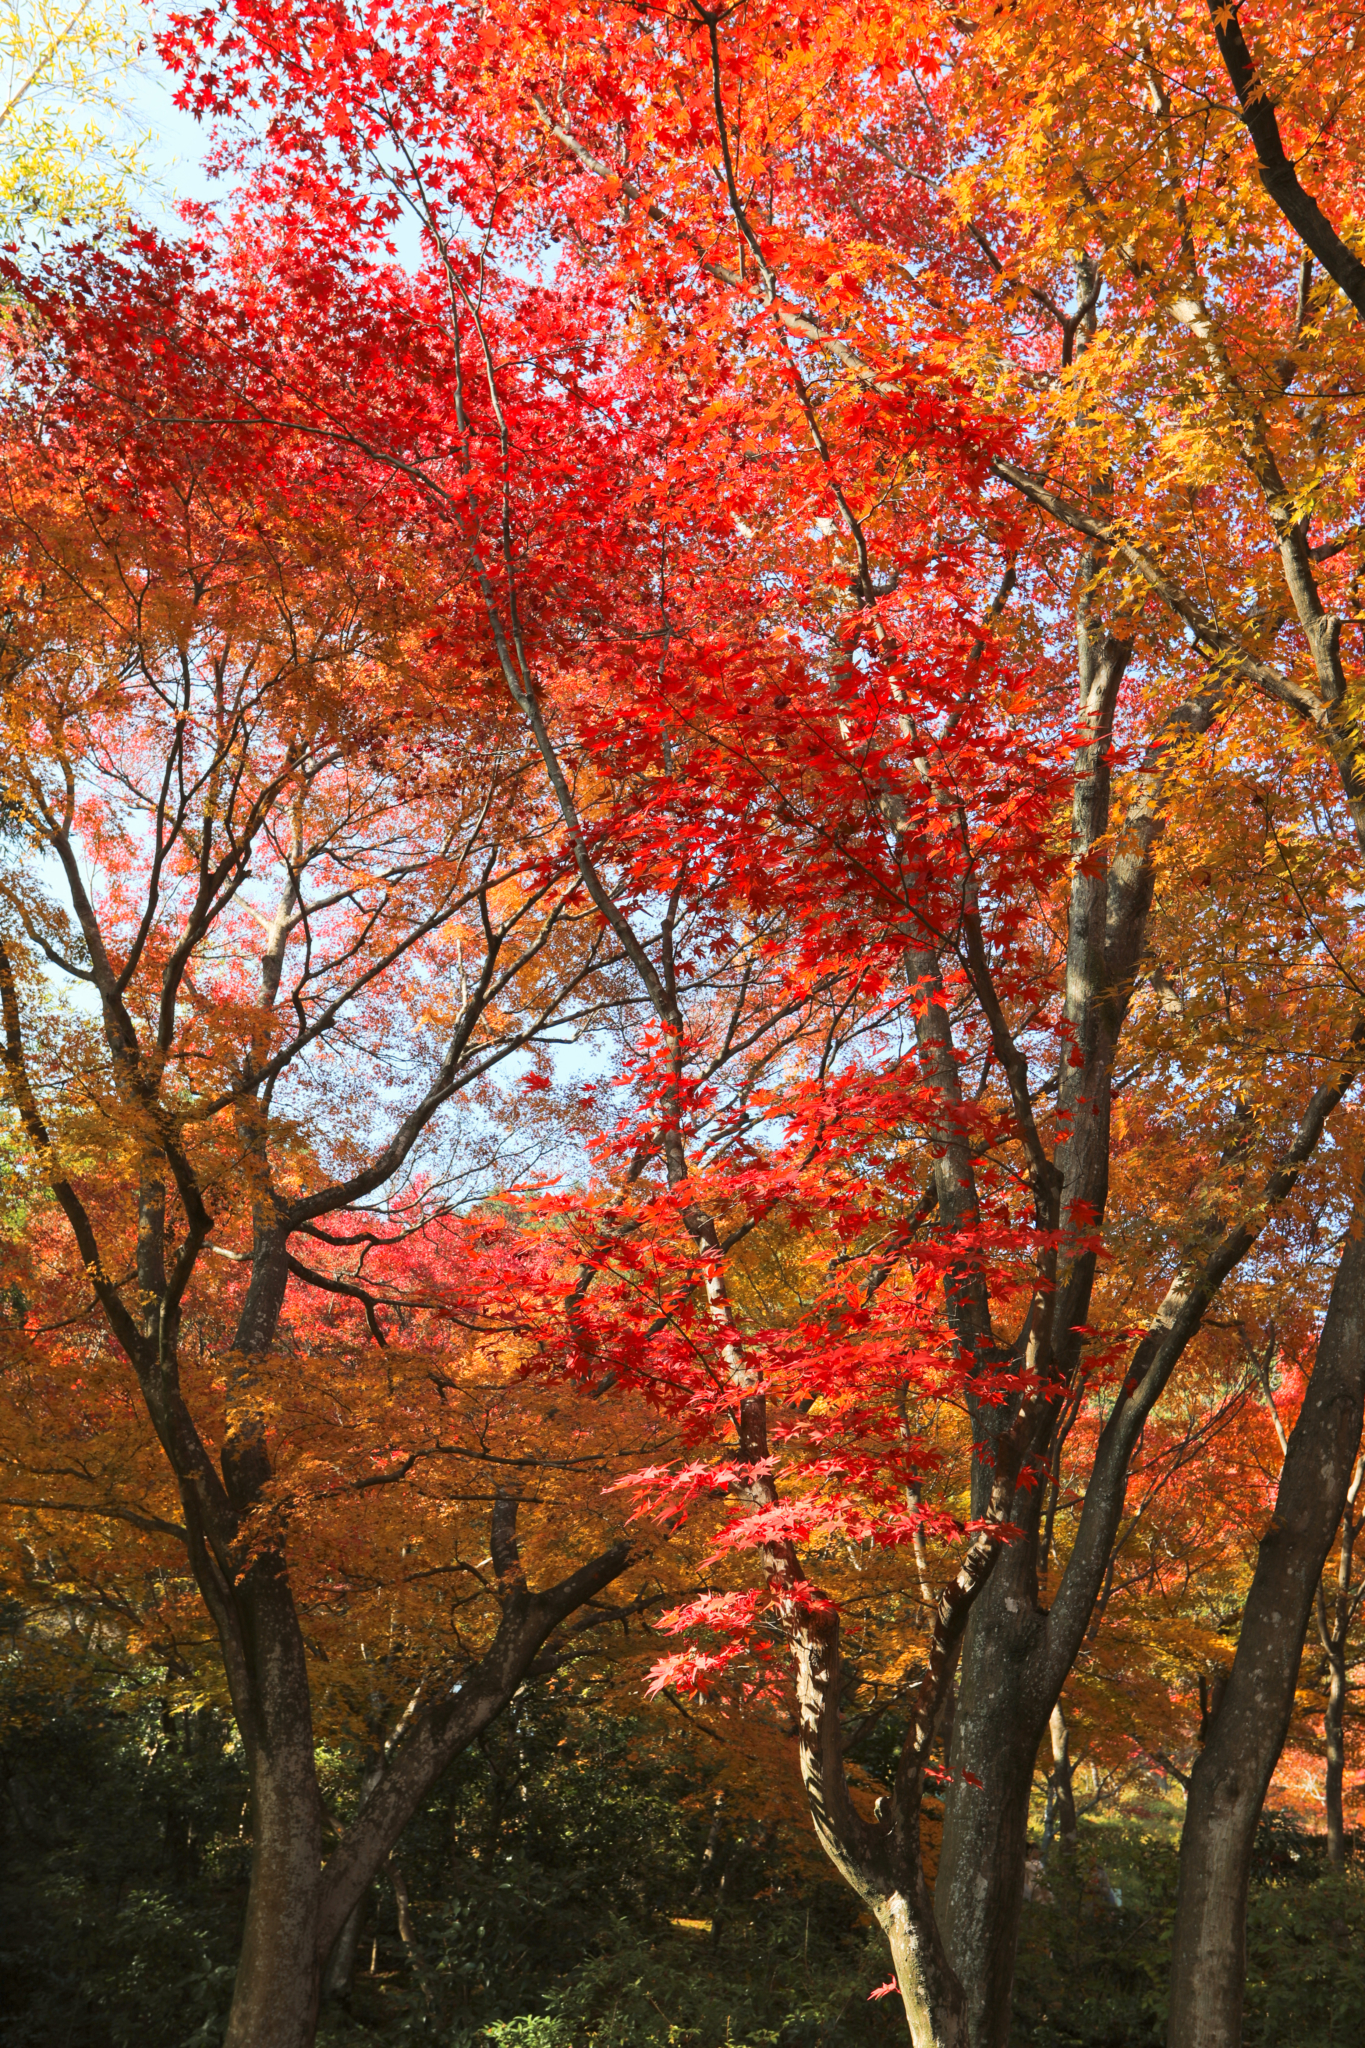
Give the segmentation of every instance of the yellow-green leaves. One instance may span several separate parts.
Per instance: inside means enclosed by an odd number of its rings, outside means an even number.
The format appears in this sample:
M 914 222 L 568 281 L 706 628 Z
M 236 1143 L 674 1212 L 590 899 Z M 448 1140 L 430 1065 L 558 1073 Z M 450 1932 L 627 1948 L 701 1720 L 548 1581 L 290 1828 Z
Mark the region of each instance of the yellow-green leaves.
M 0 227 L 9 238 L 63 221 L 90 222 L 121 213 L 144 174 L 142 143 L 133 116 L 133 69 L 144 41 L 139 16 L 114 0 L 0 0 Z

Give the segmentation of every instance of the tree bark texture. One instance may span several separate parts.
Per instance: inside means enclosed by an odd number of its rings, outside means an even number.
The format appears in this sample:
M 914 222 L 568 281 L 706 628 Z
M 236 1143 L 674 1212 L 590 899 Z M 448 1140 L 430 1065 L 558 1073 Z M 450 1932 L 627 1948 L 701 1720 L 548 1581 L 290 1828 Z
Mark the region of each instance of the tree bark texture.
M 1015 1960 L 1024 1888 L 1029 1805 L 1039 1741 L 1049 1710 L 1036 1695 L 1031 1654 L 1044 1625 L 1027 1585 L 1026 1545 L 1018 1544 L 1001 1558 L 973 1617 L 964 1648 L 954 1726 L 951 1791 L 948 1800 L 934 1905 L 946 1948 L 965 1990 L 970 2040 L 974 2045 L 1008 2038 Z
M 889 1946 L 913 2048 L 966 2048 L 969 2040 L 965 1997 L 943 1954 L 941 1942 L 928 1936 L 912 1897 L 894 1892 L 887 1894 L 873 1910 Z
M 296 1617 L 284 1577 L 265 1564 L 254 1567 L 239 1604 L 246 1621 L 246 1655 L 252 1678 L 250 1711 L 240 1714 L 249 1766 L 253 1849 L 246 1921 L 224 2048 L 308 2048 L 316 2028 L 320 1991 L 316 1930 L 321 1870 L 322 1808 L 316 1777 L 309 1684 Z
M 1261 1544 L 1232 1670 L 1191 1778 L 1180 1856 L 1168 2037 L 1169 2048 L 1239 2048 L 1245 1971 L 1245 1913 L 1254 1836 L 1265 1795 L 1288 1729 L 1306 1631 L 1329 1548 L 1340 1524 L 1359 1445 L 1365 1401 L 1365 1235 L 1350 1235 L 1339 1263 L 1306 1396 L 1288 1444 L 1272 1519 Z M 1360 1232 L 1363 1212 L 1358 1208 L 1351 1230 Z

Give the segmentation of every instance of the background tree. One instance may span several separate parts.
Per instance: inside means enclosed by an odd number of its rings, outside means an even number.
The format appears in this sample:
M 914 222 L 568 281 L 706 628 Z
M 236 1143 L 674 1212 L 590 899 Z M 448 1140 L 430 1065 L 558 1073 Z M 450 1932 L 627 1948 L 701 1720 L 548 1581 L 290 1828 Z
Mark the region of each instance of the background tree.
M 9 0 L 0 12 L 0 218 L 7 237 L 52 231 L 59 223 L 91 223 L 123 214 L 146 176 L 142 139 L 132 112 L 132 74 L 146 30 L 140 13 L 94 0 Z

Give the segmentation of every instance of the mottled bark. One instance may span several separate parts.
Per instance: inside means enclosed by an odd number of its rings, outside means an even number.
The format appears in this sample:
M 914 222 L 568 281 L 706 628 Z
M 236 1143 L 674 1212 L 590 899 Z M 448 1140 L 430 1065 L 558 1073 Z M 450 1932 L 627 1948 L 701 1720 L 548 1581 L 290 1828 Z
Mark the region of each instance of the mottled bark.
M 913 2048 L 967 2048 L 969 2037 L 963 1989 L 946 1961 L 941 1942 L 932 1937 L 915 1896 L 889 1893 L 872 1909 L 888 1943 Z
M 1329 1547 L 1341 1522 L 1365 1412 L 1365 1235 L 1351 1235 L 1338 1267 L 1305 1399 L 1289 1441 L 1271 1522 L 1261 1542 L 1231 1673 L 1192 1773 L 1182 1838 L 1171 1981 L 1168 2048 L 1239 2048 L 1245 1969 L 1245 1911 L 1254 1836 L 1264 1797 L 1288 1729 L 1308 1623 Z M 1352 1230 L 1360 1232 L 1362 1216 L 1358 1209 Z
M 249 1745 L 252 1835 L 252 1862 L 246 1919 L 224 2048 L 309 2048 L 315 2032 L 320 1992 L 316 1934 L 321 1858 L 322 1810 L 316 1782 L 308 1690 L 295 1688 L 287 1669 L 267 1673 L 262 1691 L 269 1731 L 264 1741 Z M 259 1637 L 274 1633 L 273 1617 L 257 1630 Z
M 954 1726 L 951 1787 L 948 1795 L 934 1904 L 946 1949 L 965 1988 L 971 2043 L 1007 2038 L 1025 1874 L 1029 1805 L 1037 1751 L 1040 1702 L 1034 1698 L 1031 1658 L 1044 1625 L 1028 1586 L 1027 1547 L 1020 1543 L 1004 1554 L 980 1602 L 964 1645 Z

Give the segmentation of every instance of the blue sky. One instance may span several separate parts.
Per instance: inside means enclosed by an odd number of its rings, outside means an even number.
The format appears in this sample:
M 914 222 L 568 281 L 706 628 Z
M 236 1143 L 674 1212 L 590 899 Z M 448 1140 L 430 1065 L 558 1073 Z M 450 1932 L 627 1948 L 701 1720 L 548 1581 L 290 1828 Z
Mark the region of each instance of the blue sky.
M 209 200 L 223 196 L 223 188 L 208 177 L 203 164 L 209 148 L 209 132 L 173 103 L 177 83 L 161 62 L 154 48 L 148 47 L 129 82 L 128 99 L 133 123 L 148 135 L 148 166 L 161 191 L 147 195 L 141 210 L 164 219 L 168 226 L 173 219 L 175 202 L 180 199 Z
M 211 201 L 227 199 L 230 187 L 208 176 L 204 163 L 211 150 L 211 132 L 173 102 L 180 82 L 163 64 L 149 40 L 147 49 L 126 84 L 130 126 L 146 137 L 146 157 L 153 187 L 135 199 L 135 211 L 170 234 L 177 230 L 176 205 L 181 200 Z M 400 223 L 391 230 L 399 261 L 414 270 L 420 261 L 420 239 L 414 222 Z

